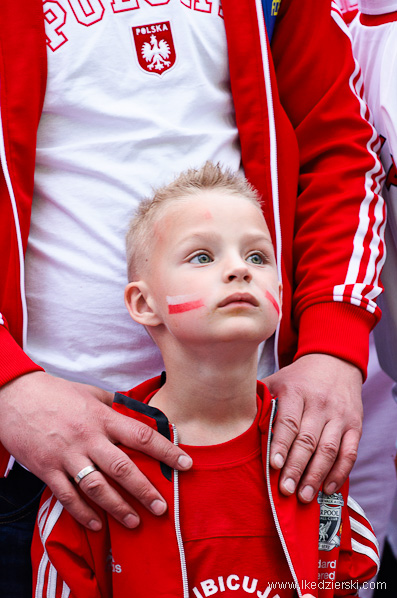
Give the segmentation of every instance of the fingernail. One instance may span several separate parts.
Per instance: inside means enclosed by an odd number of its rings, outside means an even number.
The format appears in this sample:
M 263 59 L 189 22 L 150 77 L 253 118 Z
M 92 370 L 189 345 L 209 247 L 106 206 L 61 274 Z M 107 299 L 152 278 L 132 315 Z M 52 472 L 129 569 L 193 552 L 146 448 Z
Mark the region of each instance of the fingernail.
M 275 466 L 280 469 L 282 468 L 284 464 L 284 460 L 283 456 L 279 453 L 276 453 L 273 460 Z
M 335 482 L 333 482 L 329 484 L 326 489 L 326 494 L 330 495 L 332 494 L 336 491 L 337 485 Z
M 156 515 L 162 515 L 165 511 L 167 507 L 166 503 L 165 502 L 158 499 L 156 499 L 150 504 L 150 508 L 152 512 Z
M 138 526 L 140 521 L 138 516 L 131 513 L 127 515 L 126 515 L 124 519 L 123 520 L 123 524 L 128 528 L 132 529 Z
M 193 462 L 192 463 L 192 459 L 189 456 L 185 455 L 181 455 L 178 459 L 178 465 L 184 469 L 187 469 L 191 467 Z
M 96 520 L 91 520 L 88 524 L 89 529 L 90 529 L 93 531 L 99 531 L 101 528 L 102 527 L 100 521 Z
M 314 488 L 308 485 L 309 486 L 305 486 L 300 493 L 301 498 L 306 501 L 311 501 L 314 495 Z
M 294 480 L 290 478 L 286 479 L 283 485 L 286 491 L 292 494 L 295 490 L 296 486 L 296 484 Z

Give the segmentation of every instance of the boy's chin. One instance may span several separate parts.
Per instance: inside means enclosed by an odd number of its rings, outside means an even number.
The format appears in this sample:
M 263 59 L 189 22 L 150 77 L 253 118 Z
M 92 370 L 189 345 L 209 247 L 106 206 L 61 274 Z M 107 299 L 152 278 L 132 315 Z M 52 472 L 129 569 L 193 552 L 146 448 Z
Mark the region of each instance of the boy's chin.
M 219 340 L 223 341 L 223 342 L 242 346 L 251 345 L 253 350 L 264 341 L 271 337 L 275 330 L 272 328 L 260 329 L 256 326 L 246 326 L 236 323 L 236 326 L 231 326 L 226 330 L 219 334 Z
M 267 325 L 258 326 L 258 321 L 250 321 L 244 318 L 236 318 L 227 322 L 216 323 L 212 326 L 205 326 L 201 328 L 178 327 L 178 329 L 169 330 L 171 335 L 180 347 L 187 346 L 194 351 L 195 346 L 202 354 L 203 348 L 208 347 L 208 355 L 213 354 L 213 349 L 219 346 L 219 350 L 226 351 L 233 348 L 233 351 L 244 351 L 245 354 L 250 351 L 255 352 L 261 343 L 271 337 L 276 330 L 276 326 L 269 322 Z

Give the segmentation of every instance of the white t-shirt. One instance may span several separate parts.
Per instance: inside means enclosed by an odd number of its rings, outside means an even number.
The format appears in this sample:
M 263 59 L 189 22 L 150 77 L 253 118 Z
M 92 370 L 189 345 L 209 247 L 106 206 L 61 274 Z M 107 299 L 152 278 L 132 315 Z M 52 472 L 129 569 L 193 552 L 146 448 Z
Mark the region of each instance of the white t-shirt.
M 162 367 L 161 355 L 143 328 L 132 321 L 124 305 L 123 297 L 126 281 L 125 235 L 130 218 L 141 199 L 188 167 L 199 166 L 209 159 L 239 170 L 241 158 L 230 90 L 225 29 L 218 0 L 48 0 L 44 4 L 48 50 L 48 84 L 38 137 L 32 221 L 26 260 L 26 280 L 28 311 L 28 354 L 49 372 L 66 378 L 99 385 L 110 390 L 128 388 L 158 373 Z

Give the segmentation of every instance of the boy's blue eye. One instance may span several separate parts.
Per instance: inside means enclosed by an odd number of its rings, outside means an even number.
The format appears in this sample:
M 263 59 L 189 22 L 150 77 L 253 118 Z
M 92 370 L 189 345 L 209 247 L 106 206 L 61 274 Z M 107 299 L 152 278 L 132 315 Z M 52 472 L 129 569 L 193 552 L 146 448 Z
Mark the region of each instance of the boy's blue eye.
M 205 253 L 200 253 L 191 258 L 190 263 L 201 264 L 207 264 L 212 262 L 213 261 L 209 255 Z
M 258 253 L 254 253 L 247 257 L 247 262 L 251 263 L 255 265 L 260 265 L 264 264 L 264 260 L 261 254 Z

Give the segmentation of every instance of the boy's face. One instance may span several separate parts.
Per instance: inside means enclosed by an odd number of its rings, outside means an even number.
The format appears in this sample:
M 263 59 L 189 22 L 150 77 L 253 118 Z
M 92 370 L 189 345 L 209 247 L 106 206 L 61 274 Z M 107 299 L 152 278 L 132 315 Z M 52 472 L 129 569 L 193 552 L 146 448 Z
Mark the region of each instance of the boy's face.
M 153 245 L 150 252 L 149 264 L 142 278 L 145 284 L 148 302 L 158 318 L 157 322 L 164 325 L 172 335 L 184 342 L 201 343 L 240 340 L 259 342 L 269 337 L 276 329 L 280 312 L 280 289 L 271 237 L 261 211 L 246 198 L 226 191 L 211 190 L 173 202 L 165 206 L 164 211 L 153 229 Z

